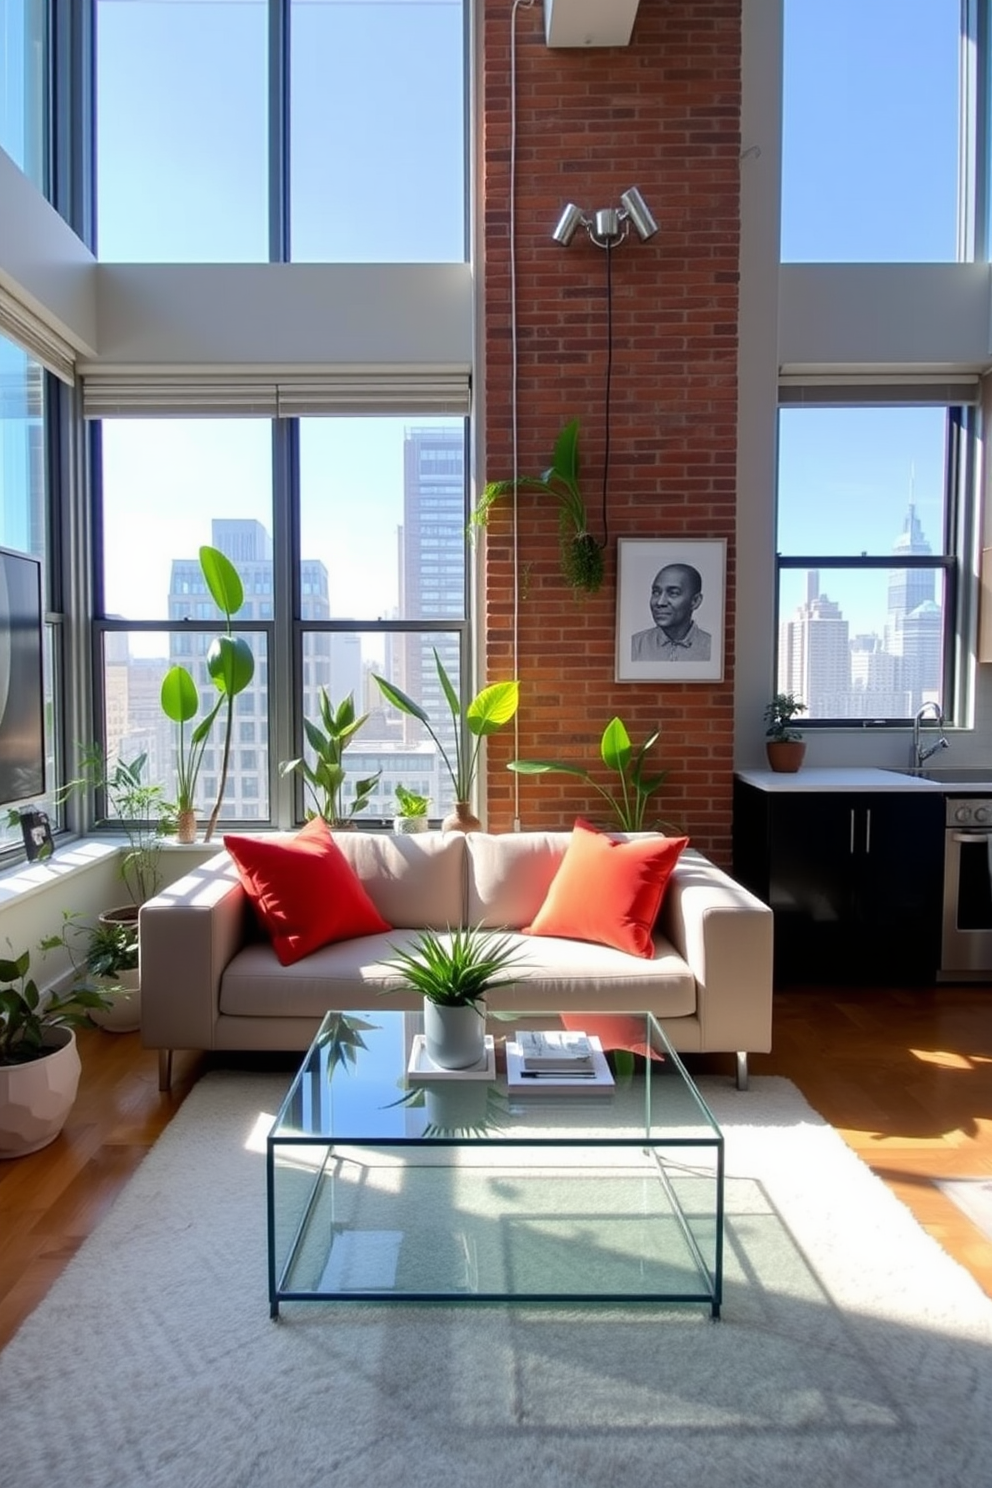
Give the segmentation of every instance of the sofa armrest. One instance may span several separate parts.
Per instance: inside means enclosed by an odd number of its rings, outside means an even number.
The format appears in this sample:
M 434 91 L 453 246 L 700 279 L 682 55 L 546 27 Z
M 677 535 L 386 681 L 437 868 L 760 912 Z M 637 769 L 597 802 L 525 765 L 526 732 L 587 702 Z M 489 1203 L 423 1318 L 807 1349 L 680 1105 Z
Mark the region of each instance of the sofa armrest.
M 245 940 L 247 900 L 229 855 L 223 851 L 142 905 L 139 914 L 139 947 L 143 1046 L 161 1049 L 213 1048 L 222 972 Z
M 682 855 L 667 889 L 658 926 L 688 963 L 696 979 L 701 1049 L 767 1052 L 771 1047 L 773 968 L 773 914 L 768 906 L 699 853 L 689 850 Z

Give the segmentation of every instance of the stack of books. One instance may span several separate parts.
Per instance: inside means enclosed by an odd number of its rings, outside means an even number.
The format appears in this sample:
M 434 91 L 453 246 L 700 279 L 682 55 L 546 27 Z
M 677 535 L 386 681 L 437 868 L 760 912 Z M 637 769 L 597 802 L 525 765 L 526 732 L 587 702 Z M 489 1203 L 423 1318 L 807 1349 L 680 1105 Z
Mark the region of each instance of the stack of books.
M 568 1090 L 588 1090 L 594 1093 L 613 1090 L 614 1082 L 599 1039 L 581 1032 L 556 1030 L 548 1031 L 518 1030 L 513 1040 L 506 1044 L 508 1089 L 517 1093 L 537 1094 Z

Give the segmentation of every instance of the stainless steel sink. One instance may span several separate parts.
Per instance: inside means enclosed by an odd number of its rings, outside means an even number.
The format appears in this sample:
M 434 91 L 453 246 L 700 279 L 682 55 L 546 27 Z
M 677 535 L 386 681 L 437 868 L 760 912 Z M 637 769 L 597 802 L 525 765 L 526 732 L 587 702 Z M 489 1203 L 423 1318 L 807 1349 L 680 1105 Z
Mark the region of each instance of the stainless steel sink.
M 885 767 L 889 773 L 896 773 L 916 778 L 926 779 L 961 790 L 992 793 L 992 766 L 932 766 L 925 765 L 921 767 Z

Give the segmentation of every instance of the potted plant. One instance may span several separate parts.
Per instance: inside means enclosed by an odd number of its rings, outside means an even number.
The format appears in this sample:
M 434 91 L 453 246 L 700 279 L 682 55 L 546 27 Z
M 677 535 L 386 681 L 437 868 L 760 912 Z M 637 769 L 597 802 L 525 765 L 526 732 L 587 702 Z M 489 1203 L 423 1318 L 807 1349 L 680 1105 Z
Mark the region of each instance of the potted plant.
M 156 893 L 161 884 L 160 858 L 162 839 L 174 822 L 174 806 L 166 799 L 163 787 L 145 780 L 146 753 L 129 762 L 119 759 L 112 764 L 95 743 L 81 755 L 78 777 L 67 783 L 60 793 L 60 802 L 76 791 L 93 790 L 103 795 L 107 811 L 103 820 L 120 827 L 127 839 L 127 846 L 120 860 L 119 871 L 131 903 L 104 911 L 105 918 L 135 923 L 139 906 Z
M 629 832 L 645 831 L 645 819 L 649 800 L 660 788 L 668 777 L 668 770 L 649 776 L 645 774 L 648 753 L 659 737 L 659 730 L 653 734 L 635 751 L 626 728 L 619 717 L 614 717 L 605 727 L 600 743 L 600 754 L 605 766 L 617 772 L 619 779 L 615 790 L 606 789 L 587 769 L 566 762 L 543 760 L 513 760 L 507 768 L 520 774 L 535 775 L 551 772 L 567 773 L 585 780 L 609 803 L 620 829 Z
M 501 975 L 519 956 L 518 948 L 510 936 L 480 926 L 454 928 L 442 933 L 429 929 L 417 933 L 408 950 L 392 946 L 396 959 L 385 963 L 402 974 L 406 982 L 424 997 L 424 1041 L 428 1058 L 441 1069 L 464 1069 L 479 1064 L 485 1055 L 485 994 L 492 989 L 512 984 L 513 978 Z
M 356 717 L 352 693 L 335 709 L 325 688 L 321 687 L 319 695 L 320 720 L 322 727 L 312 720 L 304 718 L 304 732 L 316 759 L 313 765 L 304 757 L 280 762 L 280 773 L 284 776 L 293 772 L 300 772 L 316 807 L 307 811 L 308 818 L 321 815 L 333 829 L 353 826 L 355 817 L 367 807 L 381 774 L 381 769 L 370 777 L 356 781 L 352 798 L 346 801 L 344 791 L 346 775 L 344 753 L 348 744 L 367 719 L 368 713 Z
M 208 672 L 221 695 L 220 704 L 226 703 L 225 727 L 217 798 L 210 815 L 204 841 L 211 840 L 220 812 L 226 786 L 232 740 L 235 698 L 249 685 L 254 674 L 254 658 L 249 644 L 243 637 L 234 635 L 231 622 L 244 603 L 243 585 L 234 565 L 219 549 L 206 545 L 199 548 L 199 560 L 205 583 L 216 606 L 225 615 L 226 633 L 216 637 L 208 649 L 206 663 Z
M 417 834 L 427 831 L 429 826 L 428 815 L 429 798 L 409 789 L 401 784 L 397 784 L 395 792 L 396 798 L 396 806 L 393 824 L 394 831 L 403 834 Z
M 106 1007 L 92 1009 L 90 1017 L 97 1026 L 111 1032 L 132 1032 L 140 1028 L 139 940 L 137 923 L 100 920 L 94 927 L 82 924 L 78 912 L 64 911 L 62 931 L 43 940 L 41 946 L 42 951 L 65 950 L 75 973 L 75 988 L 80 991 L 100 991 L 106 1000 Z
M 414 717 L 424 726 L 438 750 L 452 783 L 455 801 L 454 811 L 442 821 L 442 830 L 479 830 L 482 824 L 472 811 L 470 801 L 476 774 L 482 738 L 495 733 L 513 718 L 519 704 L 519 684 L 516 680 L 491 684 L 480 691 L 464 709 L 435 647 L 433 653 L 442 689 L 451 714 L 454 731 L 454 762 L 450 757 L 424 709 L 386 679 L 374 674 L 374 679 L 387 701 L 400 711 Z M 474 737 L 474 744 L 466 748 L 465 727 Z
M 765 709 L 764 716 L 766 723 L 766 752 L 770 768 L 775 772 L 796 773 L 800 768 L 807 748 L 801 732 L 792 726 L 792 721 L 800 714 L 806 711 L 806 705 L 790 693 L 776 693 Z
M 26 951 L 12 959 L 0 959 L 0 1158 L 10 1158 L 33 1152 L 52 1142 L 62 1129 L 76 1095 L 81 1068 L 73 1029 L 87 1021 L 91 1012 L 106 1007 L 109 1000 L 97 990 L 75 987 L 65 994 L 43 997 L 30 973 L 30 953 Z
M 196 841 L 196 787 L 208 736 L 224 701 L 223 692 L 209 712 L 192 730 L 187 740 L 186 726 L 194 721 L 200 706 L 200 695 L 192 676 L 186 668 L 177 664 L 170 668 L 163 679 L 160 694 L 160 704 L 164 713 L 177 727 L 175 767 L 176 783 L 176 837 L 180 843 L 191 843 Z
M 604 575 L 603 548 L 589 531 L 585 503 L 579 484 L 579 420 L 574 418 L 564 426 L 556 439 L 551 464 L 540 477 L 528 476 L 491 482 L 486 485 L 479 503 L 471 515 L 471 523 L 478 527 L 485 526 L 492 506 L 497 499 L 518 489 L 534 489 L 544 492 L 560 504 L 559 523 L 561 543 L 561 566 L 563 575 L 573 587 L 593 593 L 600 588 Z

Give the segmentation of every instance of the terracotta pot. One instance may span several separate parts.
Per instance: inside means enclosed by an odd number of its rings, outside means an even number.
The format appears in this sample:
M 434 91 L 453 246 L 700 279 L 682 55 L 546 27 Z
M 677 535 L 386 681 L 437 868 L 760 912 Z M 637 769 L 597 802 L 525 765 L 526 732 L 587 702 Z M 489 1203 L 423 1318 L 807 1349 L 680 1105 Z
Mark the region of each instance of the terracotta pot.
M 780 773 L 796 773 L 801 767 L 806 750 L 805 741 L 766 741 L 766 752 L 769 765 L 772 771 Z
M 196 842 L 197 836 L 197 822 L 195 809 L 190 808 L 179 812 L 177 818 L 176 841 L 183 844 L 191 844 Z
M 469 832 L 482 830 L 482 823 L 472 810 L 470 803 L 463 801 L 455 802 L 454 811 L 442 820 L 442 830 Z
M 45 1042 L 50 1051 L 41 1058 L 12 1066 L 0 1065 L 0 1159 L 14 1158 L 34 1152 L 48 1145 L 58 1136 L 68 1116 L 76 1096 L 81 1069 L 74 1032 L 67 1028 L 53 1028 L 46 1031 Z

